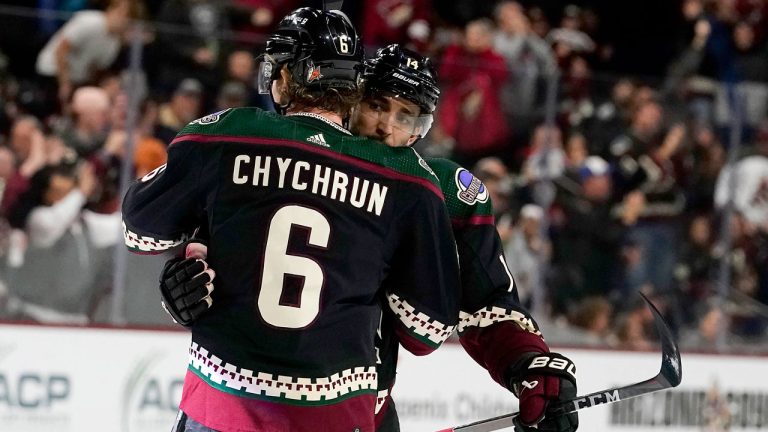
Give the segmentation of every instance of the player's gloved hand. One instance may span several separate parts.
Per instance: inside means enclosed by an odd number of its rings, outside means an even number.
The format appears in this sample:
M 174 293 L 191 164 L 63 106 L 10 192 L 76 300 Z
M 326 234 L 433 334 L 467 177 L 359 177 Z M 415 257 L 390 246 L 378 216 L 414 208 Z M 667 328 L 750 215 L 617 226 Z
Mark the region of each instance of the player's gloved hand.
M 578 428 L 578 413 L 573 413 L 557 416 L 548 416 L 548 408 L 558 401 L 574 398 L 576 394 L 575 366 L 571 360 L 557 353 L 526 353 L 514 364 L 510 367 L 506 375 L 508 386 L 519 399 L 520 414 L 515 420 L 515 430 L 519 432 L 572 432 Z
M 176 323 L 186 326 L 190 325 L 212 306 L 212 300 L 210 295 L 214 288 L 212 282 L 215 276 L 214 270 L 209 268 L 205 260 L 207 256 L 207 246 L 197 239 L 192 239 L 186 244 L 184 257 L 175 257 L 166 262 L 160 278 L 160 289 L 163 307 Z

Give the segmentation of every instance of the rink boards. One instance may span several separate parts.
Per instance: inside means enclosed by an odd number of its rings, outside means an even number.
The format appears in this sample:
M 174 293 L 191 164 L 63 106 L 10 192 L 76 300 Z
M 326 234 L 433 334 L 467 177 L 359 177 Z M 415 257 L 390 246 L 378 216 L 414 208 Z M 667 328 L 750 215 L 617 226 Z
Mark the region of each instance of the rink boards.
M 78 431 L 167 432 L 172 424 L 181 393 L 189 335 L 185 332 L 52 327 L 0 324 L 0 430 L 7 432 Z M 674 390 L 580 412 L 581 431 L 701 431 L 704 425 L 730 422 L 732 431 L 757 431 L 768 427 L 768 361 L 762 357 L 707 355 L 683 353 L 683 384 Z M 505 413 L 516 409 L 516 399 L 491 380 L 488 374 L 471 360 L 458 344 L 448 344 L 430 356 L 418 358 L 405 354 L 401 358 L 395 396 L 404 431 L 431 431 Z M 659 372 L 660 356 L 655 353 L 620 352 L 563 348 L 562 352 L 576 361 L 580 394 L 647 379 Z

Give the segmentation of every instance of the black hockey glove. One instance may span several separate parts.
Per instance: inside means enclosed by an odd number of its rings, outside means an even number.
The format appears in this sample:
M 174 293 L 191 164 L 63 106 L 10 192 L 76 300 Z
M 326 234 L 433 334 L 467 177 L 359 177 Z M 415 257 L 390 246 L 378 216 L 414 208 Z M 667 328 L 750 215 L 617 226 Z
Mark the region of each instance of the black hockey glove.
M 578 413 L 572 413 L 559 416 L 548 416 L 547 411 L 550 404 L 557 401 L 570 399 L 576 396 L 576 389 L 575 366 L 571 360 L 557 353 L 526 353 L 513 365 L 509 369 L 506 376 L 509 389 L 519 398 L 520 415 L 515 419 L 515 432 L 569 432 L 576 431 L 578 427 Z
M 212 300 L 210 295 L 213 290 L 212 282 L 216 273 L 210 268 L 204 260 L 207 256 L 207 249 L 204 244 L 191 239 L 185 248 L 185 256 L 173 258 L 166 262 L 160 278 L 160 287 L 162 306 L 175 322 L 185 326 L 189 326 L 206 311 L 212 306 Z

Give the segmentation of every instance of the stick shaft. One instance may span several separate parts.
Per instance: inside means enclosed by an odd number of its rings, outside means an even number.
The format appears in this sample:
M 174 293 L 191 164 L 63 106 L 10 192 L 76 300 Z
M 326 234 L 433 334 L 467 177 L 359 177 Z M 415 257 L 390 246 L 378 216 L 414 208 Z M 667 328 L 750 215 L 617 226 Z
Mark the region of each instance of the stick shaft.
M 662 360 L 660 372 L 654 377 L 648 380 L 625 386 L 600 391 L 581 396 L 552 405 L 547 411 L 547 416 L 557 416 L 566 414 L 599 405 L 608 404 L 675 387 L 681 383 L 681 361 L 678 347 L 668 326 L 655 306 L 641 293 L 641 295 L 653 313 L 655 325 L 660 336 Z M 505 428 L 514 426 L 514 419 L 518 416 L 519 412 L 512 413 L 479 421 L 454 428 L 446 429 L 438 432 L 490 432 Z

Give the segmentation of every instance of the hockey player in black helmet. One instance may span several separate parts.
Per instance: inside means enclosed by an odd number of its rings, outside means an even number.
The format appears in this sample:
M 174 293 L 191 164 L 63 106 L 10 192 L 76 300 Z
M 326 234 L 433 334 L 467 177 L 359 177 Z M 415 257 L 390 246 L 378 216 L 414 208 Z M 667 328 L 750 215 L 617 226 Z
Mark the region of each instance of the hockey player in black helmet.
M 394 44 L 378 50 L 375 56 L 364 62 L 365 97 L 355 112 L 355 120 L 352 125 L 353 132 L 375 138 L 391 146 L 411 145 L 418 139 L 426 136 L 433 122 L 433 114 L 439 98 L 440 92 L 436 82 L 436 74 L 430 59 L 422 56 L 417 53 Z
M 280 113 L 309 107 L 335 111 L 347 118 L 351 105 L 359 102 L 363 51 L 362 43 L 348 18 L 340 10 L 322 11 L 306 7 L 298 9 L 281 20 L 275 32 L 268 38 L 264 55 L 260 64 L 257 80 L 258 91 L 263 94 L 271 94 L 276 108 Z
M 576 384 L 573 363 L 561 355 L 550 352 L 530 314 L 520 304 L 514 282 L 506 265 L 500 240 L 493 221 L 491 200 L 483 184 L 467 170 L 447 159 L 425 158 L 427 163 L 439 179 L 451 217 L 459 254 L 462 285 L 460 340 L 465 349 L 495 380 L 519 397 L 520 413 L 516 430 L 565 432 L 576 431 L 579 420 L 576 413 L 560 417 L 546 418 L 548 403 L 576 396 Z M 409 146 L 428 133 L 440 94 L 431 60 L 397 45 L 389 45 L 364 62 L 365 95 L 353 118 L 353 132 L 384 142 L 389 146 Z M 389 394 L 394 383 L 399 339 L 390 325 L 392 317 L 384 316 L 380 333 L 379 398 L 377 405 L 377 432 L 399 431 L 397 412 Z
M 263 91 L 269 91 L 284 116 L 252 108 L 227 109 L 189 123 L 170 144 L 167 163 L 130 186 L 122 206 L 126 246 L 138 253 L 158 253 L 181 244 L 197 227 L 208 233 L 207 250 L 198 242 L 188 245 L 183 256 L 168 261 L 159 285 L 164 305 L 175 321 L 192 329 L 192 341 L 175 432 L 302 432 L 373 431 L 377 388 L 375 333 L 384 309 L 401 313 L 391 325 L 422 354 L 434 350 L 451 335 L 458 321 L 459 286 L 458 267 L 449 218 L 437 182 L 411 149 L 389 148 L 367 138 L 353 136 L 342 124 L 362 96 L 360 81 L 362 50 L 356 31 L 341 12 L 301 8 L 285 17 L 267 43 L 267 53 L 259 77 Z M 411 313 L 425 319 L 412 324 Z

